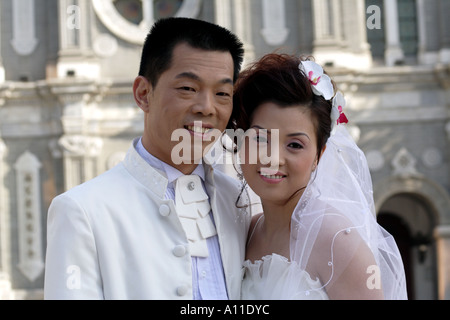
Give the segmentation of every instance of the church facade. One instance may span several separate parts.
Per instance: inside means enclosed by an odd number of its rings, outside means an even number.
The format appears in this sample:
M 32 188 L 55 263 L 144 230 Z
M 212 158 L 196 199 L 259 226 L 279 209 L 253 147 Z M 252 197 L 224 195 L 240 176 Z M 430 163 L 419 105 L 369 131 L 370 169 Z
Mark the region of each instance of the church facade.
M 149 27 L 158 19 L 170 16 L 183 16 L 201 19 L 227 27 L 240 37 L 246 49 L 245 65 L 273 51 L 299 55 L 312 55 L 334 78 L 347 100 L 347 115 L 350 120 L 349 129 L 368 159 L 373 181 L 375 202 L 379 222 L 395 237 L 403 256 L 410 299 L 450 299 L 450 22 L 447 17 L 450 10 L 450 0 L 136 0 L 0 0 L 0 299 L 43 299 L 47 209 L 55 196 L 104 172 L 122 160 L 133 138 L 142 135 L 143 115 L 132 97 L 132 83 L 138 72 L 142 44 Z

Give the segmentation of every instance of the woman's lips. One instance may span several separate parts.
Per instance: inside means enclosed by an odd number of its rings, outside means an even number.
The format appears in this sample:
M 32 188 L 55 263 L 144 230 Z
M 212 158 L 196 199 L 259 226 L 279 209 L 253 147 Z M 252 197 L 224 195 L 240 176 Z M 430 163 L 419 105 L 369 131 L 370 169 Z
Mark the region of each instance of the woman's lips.
M 270 172 L 270 170 L 261 170 L 259 173 L 260 176 L 262 180 L 268 183 L 275 184 L 279 183 L 285 179 L 287 177 L 286 174 L 285 174 L 281 172 Z

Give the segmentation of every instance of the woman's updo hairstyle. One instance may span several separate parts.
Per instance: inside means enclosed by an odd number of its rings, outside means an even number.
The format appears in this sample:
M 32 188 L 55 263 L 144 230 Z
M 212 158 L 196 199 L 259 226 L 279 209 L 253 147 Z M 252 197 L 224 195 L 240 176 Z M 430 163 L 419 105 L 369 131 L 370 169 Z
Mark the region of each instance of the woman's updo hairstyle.
M 331 114 L 332 102 L 327 100 L 322 96 L 315 95 L 312 90 L 310 80 L 299 68 L 302 59 L 298 57 L 292 56 L 285 54 L 268 54 L 242 72 L 236 83 L 234 96 L 233 100 L 234 104 L 234 109 L 239 116 L 234 118 L 234 112 L 230 122 L 233 130 L 242 129 L 245 131 L 249 129 L 252 119 L 253 112 L 261 105 L 268 102 L 274 103 L 282 107 L 291 107 L 295 105 L 300 105 L 308 111 L 312 117 L 317 138 L 317 148 L 319 156 L 327 141 L 330 136 L 331 128 Z

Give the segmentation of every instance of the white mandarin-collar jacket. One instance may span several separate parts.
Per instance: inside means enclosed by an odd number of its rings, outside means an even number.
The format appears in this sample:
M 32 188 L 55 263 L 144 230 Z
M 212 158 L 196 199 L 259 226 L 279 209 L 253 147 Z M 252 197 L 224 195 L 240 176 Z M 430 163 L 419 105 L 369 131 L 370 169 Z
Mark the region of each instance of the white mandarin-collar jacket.
M 147 164 L 132 146 L 123 162 L 112 169 L 92 180 L 74 188 L 54 199 L 49 209 L 47 225 L 47 245 L 44 294 L 46 299 L 192 299 L 192 275 L 188 241 L 175 209 L 173 200 L 163 200 L 168 182 L 164 175 Z M 242 219 L 235 204 L 241 189 L 237 180 L 205 164 L 206 177 L 205 186 L 209 195 L 218 235 L 229 299 L 239 299 L 242 276 L 242 266 L 245 255 L 245 244 L 250 218 L 249 212 Z

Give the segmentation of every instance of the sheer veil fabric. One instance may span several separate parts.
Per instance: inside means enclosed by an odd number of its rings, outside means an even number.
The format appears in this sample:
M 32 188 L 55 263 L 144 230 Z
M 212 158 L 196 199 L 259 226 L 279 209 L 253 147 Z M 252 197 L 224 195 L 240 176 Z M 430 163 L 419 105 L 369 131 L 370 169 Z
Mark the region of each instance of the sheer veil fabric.
M 295 292 L 294 296 L 313 296 L 314 290 L 324 290 L 329 293 L 335 290 L 334 298 L 342 299 L 359 294 L 363 297 L 370 296 L 370 290 L 381 289 L 385 300 L 407 299 L 405 274 L 401 256 L 393 237 L 377 223 L 374 203 L 372 182 L 366 158 L 343 125 L 338 125 L 328 141 L 325 151 L 320 159 L 318 166 L 294 211 L 291 220 L 290 261 L 309 274 L 313 280 L 319 280 L 322 286 L 299 288 L 295 280 L 299 275 L 292 271 L 284 285 L 287 292 Z M 347 292 L 356 288 L 351 285 L 354 281 L 358 282 L 356 287 L 362 292 Z

